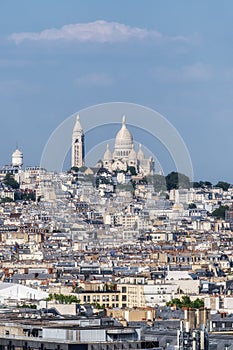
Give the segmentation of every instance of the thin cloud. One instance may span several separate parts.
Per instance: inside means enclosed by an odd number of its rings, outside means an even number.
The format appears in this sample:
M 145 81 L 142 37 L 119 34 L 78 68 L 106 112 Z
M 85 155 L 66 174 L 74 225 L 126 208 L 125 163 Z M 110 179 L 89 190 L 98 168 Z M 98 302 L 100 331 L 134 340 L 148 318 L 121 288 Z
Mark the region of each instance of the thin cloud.
M 214 74 L 211 68 L 203 64 L 203 63 L 198 62 L 196 63 L 179 68 L 175 69 L 173 68 L 159 67 L 154 70 L 153 75 L 155 78 L 161 81 L 172 82 L 181 82 L 208 81 L 213 78 Z
M 135 27 L 116 22 L 109 22 L 102 20 L 86 23 L 69 24 L 57 29 L 56 28 L 46 29 L 40 32 L 26 32 L 14 33 L 9 36 L 9 39 L 14 41 L 17 45 L 24 41 L 56 41 L 60 40 L 67 41 L 75 41 L 83 43 L 86 42 L 109 43 L 122 42 L 134 39 L 138 40 L 151 39 L 159 41 L 168 40 L 185 42 L 187 39 L 181 36 L 168 37 L 157 31 L 143 28 Z
M 28 60 L 24 60 L 8 59 L 0 59 L 0 67 L 22 67 L 32 65 L 32 62 Z
M 80 86 L 98 86 L 102 87 L 109 86 L 113 84 L 113 80 L 109 76 L 104 73 L 91 73 L 93 74 L 88 74 L 80 77 L 75 80 L 75 85 Z
M 210 68 L 207 66 L 199 62 L 192 65 L 184 67 L 183 72 L 182 71 L 184 79 L 189 80 L 209 80 L 213 75 Z
M 39 86 L 37 86 L 31 83 L 25 81 L 19 80 L 0 80 L 0 94 L 4 96 L 20 95 L 21 96 L 29 96 L 37 94 L 40 92 Z

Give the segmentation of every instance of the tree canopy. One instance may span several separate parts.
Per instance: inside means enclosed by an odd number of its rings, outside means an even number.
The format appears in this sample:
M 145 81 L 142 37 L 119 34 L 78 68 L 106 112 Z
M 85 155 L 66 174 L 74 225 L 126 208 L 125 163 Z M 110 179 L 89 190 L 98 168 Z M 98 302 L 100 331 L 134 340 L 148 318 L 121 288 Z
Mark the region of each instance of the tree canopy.
M 175 172 L 171 172 L 166 176 L 166 180 L 167 190 L 183 188 L 189 188 L 191 187 L 191 183 L 189 177 L 181 173 Z
M 198 182 L 193 182 L 193 187 L 196 188 L 212 188 L 212 183 L 208 181 L 200 181 Z
M 148 184 L 150 184 L 154 186 L 155 193 L 156 192 L 163 192 L 167 190 L 166 181 L 166 180 L 165 176 L 157 174 L 156 174 L 152 176 L 147 176 Z
M 16 191 L 14 194 L 14 199 L 15 201 L 19 200 L 28 201 L 30 200 L 35 201 L 36 199 L 36 195 L 35 191 Z
M 5 185 L 12 188 L 13 189 L 18 189 L 19 187 L 19 183 L 15 180 L 13 175 L 9 173 L 7 173 L 3 181 Z
M 198 298 L 192 301 L 191 300 L 189 296 L 182 296 L 182 298 L 181 299 L 177 298 L 172 299 L 171 301 L 166 303 L 167 306 L 175 306 L 175 305 L 180 308 L 184 307 L 195 308 L 197 309 L 200 308 L 204 307 L 204 301 Z
M 215 188 L 216 187 L 224 189 L 223 190 L 223 191 L 227 191 L 229 189 L 230 185 L 228 182 L 220 181 L 216 184 Z
M 152 176 L 147 176 L 147 179 L 149 184 L 153 184 L 155 192 L 168 191 L 166 190 L 170 191 L 172 189 L 186 188 L 190 188 L 191 187 L 191 183 L 189 178 L 185 175 L 181 173 L 176 172 L 172 172 L 165 176 L 157 174 Z
M 81 303 L 80 302 L 80 301 L 76 296 L 72 295 L 56 294 L 57 293 L 52 294 L 52 292 L 46 300 L 49 301 L 55 300 L 62 304 Z
M 213 211 L 211 215 L 219 219 L 225 219 L 225 213 L 227 209 L 228 211 L 229 207 L 227 205 L 225 206 L 221 206 Z
M 195 203 L 190 203 L 188 207 L 190 208 L 188 209 L 196 209 L 197 207 Z
M 5 198 L 0 198 L 0 203 L 8 203 L 13 202 L 13 199 L 8 197 L 3 197 Z
M 135 167 L 133 166 L 128 166 L 127 171 L 129 171 L 131 175 L 134 175 L 132 176 L 137 175 L 137 172 Z

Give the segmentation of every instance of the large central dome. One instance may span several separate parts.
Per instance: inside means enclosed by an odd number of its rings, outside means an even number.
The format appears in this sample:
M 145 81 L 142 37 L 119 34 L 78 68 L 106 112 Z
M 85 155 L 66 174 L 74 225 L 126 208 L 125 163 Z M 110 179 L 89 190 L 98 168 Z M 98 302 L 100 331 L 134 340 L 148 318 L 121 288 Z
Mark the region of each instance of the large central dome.
M 125 159 L 129 157 L 128 156 L 132 149 L 133 143 L 133 137 L 131 133 L 129 131 L 126 126 L 126 120 L 125 116 L 123 116 L 122 121 L 122 126 L 118 133 L 117 134 L 115 139 L 114 158 L 121 158 Z

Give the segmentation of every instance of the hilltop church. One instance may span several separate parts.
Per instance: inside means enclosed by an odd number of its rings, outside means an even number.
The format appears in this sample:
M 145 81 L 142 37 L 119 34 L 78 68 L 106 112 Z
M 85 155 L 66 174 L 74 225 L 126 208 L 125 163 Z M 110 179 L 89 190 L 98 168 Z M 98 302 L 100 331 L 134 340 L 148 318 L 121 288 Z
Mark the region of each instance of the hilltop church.
M 133 137 L 126 125 L 126 119 L 123 115 L 122 121 L 122 125 L 115 138 L 114 149 L 112 153 L 108 144 L 102 160 L 100 160 L 97 164 L 98 167 L 107 169 L 109 172 L 120 171 L 127 171 L 130 167 L 134 167 L 137 173 L 145 176 L 154 174 L 154 161 L 152 157 L 146 158 L 140 144 L 138 152 L 135 151 Z M 84 135 L 79 116 L 78 116 L 73 130 L 72 143 L 72 167 L 80 167 L 84 165 L 84 152 L 85 148 L 84 141 Z

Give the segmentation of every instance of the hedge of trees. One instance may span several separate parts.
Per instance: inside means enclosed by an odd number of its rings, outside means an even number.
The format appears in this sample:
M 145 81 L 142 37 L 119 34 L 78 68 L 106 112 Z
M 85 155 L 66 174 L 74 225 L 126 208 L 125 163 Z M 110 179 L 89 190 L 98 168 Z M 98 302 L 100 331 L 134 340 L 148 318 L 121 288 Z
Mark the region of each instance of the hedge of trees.
M 72 295 L 56 294 L 57 293 L 52 294 L 51 292 L 46 300 L 46 301 L 50 301 L 54 300 L 60 303 L 61 304 L 68 304 L 75 303 L 79 304 L 80 302 L 80 301 L 76 296 Z
M 181 299 L 177 298 L 172 299 L 171 301 L 166 303 L 167 306 L 175 306 L 179 308 L 187 307 L 191 308 L 195 308 L 198 309 L 204 307 L 204 301 L 198 298 L 192 301 L 191 300 L 189 296 L 182 296 L 182 298 Z

